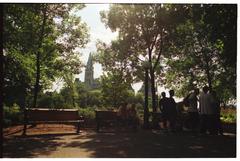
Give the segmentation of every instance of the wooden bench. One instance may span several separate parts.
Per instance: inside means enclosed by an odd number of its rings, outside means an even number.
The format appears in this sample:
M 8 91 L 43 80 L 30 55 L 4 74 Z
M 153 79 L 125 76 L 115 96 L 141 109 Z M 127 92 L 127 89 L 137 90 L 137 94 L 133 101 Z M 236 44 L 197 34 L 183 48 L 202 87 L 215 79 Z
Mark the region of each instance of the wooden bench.
M 97 123 L 96 129 L 98 133 L 100 129 L 100 126 L 103 126 L 105 124 L 113 123 L 117 124 L 118 122 L 118 113 L 115 111 L 95 111 L 96 117 L 96 125 Z
M 28 124 L 47 123 L 72 123 L 76 125 L 77 133 L 79 133 L 80 129 L 80 124 L 84 122 L 84 120 L 82 116 L 79 116 L 78 111 L 77 109 L 51 109 L 37 108 L 33 108 L 31 109 L 25 109 L 24 112 L 24 126 L 23 135 L 26 135 L 27 126 Z

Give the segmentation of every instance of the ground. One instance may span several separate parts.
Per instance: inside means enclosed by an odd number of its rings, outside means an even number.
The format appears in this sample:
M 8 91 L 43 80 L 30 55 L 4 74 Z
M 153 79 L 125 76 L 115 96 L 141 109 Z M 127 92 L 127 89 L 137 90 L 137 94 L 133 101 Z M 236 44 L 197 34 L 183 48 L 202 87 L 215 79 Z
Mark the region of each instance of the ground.
M 236 158 L 236 134 L 232 133 L 224 133 L 224 136 L 200 136 L 197 134 L 193 134 L 189 132 L 165 133 L 161 130 L 144 130 L 140 129 L 136 132 L 131 130 L 110 128 L 104 129 L 99 133 L 96 133 L 94 129 L 88 128 L 82 129 L 81 133 L 77 134 L 73 126 L 69 125 L 48 125 L 38 125 L 35 127 L 28 127 L 27 136 L 21 136 L 23 126 L 15 126 L 4 129 L 4 139 L 3 146 L 4 150 L 3 154 L 4 158 L 50 158 L 54 157 L 61 158 L 70 157 L 85 158 L 194 158 L 198 157 L 205 158 L 210 158 L 212 157 L 217 158 L 221 157 L 226 158 Z

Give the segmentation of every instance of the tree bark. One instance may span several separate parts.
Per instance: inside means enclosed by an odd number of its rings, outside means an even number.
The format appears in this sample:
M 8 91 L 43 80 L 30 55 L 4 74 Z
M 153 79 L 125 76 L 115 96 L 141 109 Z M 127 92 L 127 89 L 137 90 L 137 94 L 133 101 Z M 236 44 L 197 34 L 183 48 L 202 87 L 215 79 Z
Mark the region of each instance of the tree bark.
M 144 81 L 145 87 L 145 95 L 144 110 L 144 128 L 148 128 L 149 126 L 149 116 L 148 101 L 148 70 L 149 69 L 145 68 L 145 83 Z
M 40 50 L 42 46 L 42 43 L 45 30 L 46 20 L 47 16 L 46 13 L 46 9 L 44 5 L 43 8 L 44 6 L 43 11 L 43 19 L 41 27 L 40 34 L 39 43 L 36 55 L 36 78 L 34 90 L 34 97 L 33 104 L 33 108 L 36 108 L 37 103 L 37 99 L 39 90 L 40 74 Z
M 150 67 L 150 75 L 151 87 L 152 101 L 152 107 L 154 114 L 156 111 L 156 100 L 155 85 L 155 80 L 154 69 L 153 71 L 152 67 Z
M 212 91 L 212 79 L 210 74 L 209 67 L 206 68 L 206 73 L 208 82 L 209 90 Z
M 206 67 L 205 65 L 205 71 L 207 78 L 209 89 L 211 93 L 212 90 L 212 78 L 210 74 L 209 59 L 210 58 L 206 55 L 207 54 L 203 52 L 204 56 L 204 58 L 206 65 L 205 63 Z
M 3 86 L 4 76 L 3 69 L 4 65 L 3 67 L 4 62 L 3 51 L 3 4 L 1 4 L 0 7 L 0 121 L 1 119 L 0 126 L 0 158 L 1 158 L 4 156 L 2 155 L 3 151 L 3 132 L 2 128 L 3 130 L 2 124 L 3 126 L 3 116 L 2 118 L 3 114 Z

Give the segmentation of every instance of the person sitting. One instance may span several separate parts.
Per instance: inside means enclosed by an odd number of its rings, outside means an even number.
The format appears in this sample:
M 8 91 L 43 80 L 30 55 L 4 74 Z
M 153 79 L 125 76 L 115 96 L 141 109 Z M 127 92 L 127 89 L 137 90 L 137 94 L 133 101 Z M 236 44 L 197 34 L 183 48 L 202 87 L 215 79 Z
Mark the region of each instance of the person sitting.
M 138 126 L 139 122 L 139 118 L 137 114 L 136 107 L 135 109 L 135 104 L 131 104 L 133 105 L 129 108 L 128 109 L 128 125 L 134 129 L 136 130 Z
M 118 114 L 119 122 L 121 125 L 127 125 L 128 116 L 127 105 L 129 104 L 125 103 L 122 103 L 119 108 L 118 110 Z

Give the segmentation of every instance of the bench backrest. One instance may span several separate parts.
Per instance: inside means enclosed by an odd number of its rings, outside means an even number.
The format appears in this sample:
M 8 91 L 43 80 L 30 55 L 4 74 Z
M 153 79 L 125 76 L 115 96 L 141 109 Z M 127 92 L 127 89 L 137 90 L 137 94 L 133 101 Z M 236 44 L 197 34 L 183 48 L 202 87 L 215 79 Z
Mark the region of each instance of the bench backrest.
M 79 116 L 78 111 L 77 109 L 53 109 L 25 109 L 25 110 L 27 117 L 28 121 L 66 121 L 75 120 L 79 120 Z
M 104 120 L 113 120 L 117 119 L 118 115 L 117 116 L 117 112 L 113 111 L 95 111 L 96 115 L 96 119 L 99 120 L 99 119 Z

